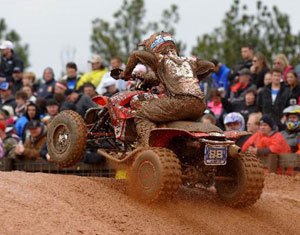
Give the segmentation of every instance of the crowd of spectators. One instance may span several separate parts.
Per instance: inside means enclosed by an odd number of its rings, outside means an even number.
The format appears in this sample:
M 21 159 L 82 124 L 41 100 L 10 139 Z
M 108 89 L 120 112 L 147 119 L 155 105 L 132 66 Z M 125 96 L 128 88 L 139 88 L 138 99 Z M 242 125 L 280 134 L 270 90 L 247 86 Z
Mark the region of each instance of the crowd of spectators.
M 299 129 L 300 119 L 300 94 L 299 71 L 295 71 L 285 55 L 279 53 L 271 62 L 260 52 L 255 53 L 253 48 L 249 45 L 241 47 L 241 61 L 231 68 L 216 58 L 210 61 L 215 64 L 215 71 L 207 78 L 198 83 L 205 94 L 207 107 L 201 121 L 215 124 L 227 131 L 248 131 L 246 137 L 238 143 L 244 151 L 248 151 L 254 154 L 263 155 L 270 153 L 300 153 L 299 145 L 300 134 Z M 41 154 L 45 149 L 47 125 L 62 110 L 73 110 L 84 116 L 86 110 L 97 105 L 91 100 L 94 96 L 101 94 L 109 97 L 118 92 L 131 88 L 131 84 L 122 80 L 114 80 L 110 75 L 110 69 L 124 69 L 124 64 L 119 57 L 111 58 L 109 67 L 105 65 L 100 55 L 93 55 L 88 62 L 91 66 L 91 71 L 79 75 L 76 63 L 72 62 L 67 63 L 65 69 L 65 75 L 57 78 L 51 66 L 43 69 L 42 79 L 37 79 L 36 74 L 30 71 L 24 71 L 24 66 L 22 61 L 15 52 L 13 43 L 9 41 L 3 41 L 0 45 L 1 54 L 0 69 L 0 157 L 35 159 L 43 157 L 47 159 L 47 154 Z

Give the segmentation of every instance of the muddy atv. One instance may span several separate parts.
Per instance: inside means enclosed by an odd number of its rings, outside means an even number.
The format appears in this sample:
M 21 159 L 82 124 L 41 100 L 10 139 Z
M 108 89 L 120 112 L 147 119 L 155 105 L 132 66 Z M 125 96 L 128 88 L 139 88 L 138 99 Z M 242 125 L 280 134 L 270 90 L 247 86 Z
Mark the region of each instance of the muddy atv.
M 73 111 L 64 111 L 58 114 L 49 125 L 47 137 L 47 147 L 52 160 L 61 167 L 69 167 L 77 163 L 82 157 L 85 149 L 96 149 L 98 154 L 106 158 L 115 169 L 127 169 L 129 188 L 131 194 L 140 199 L 151 202 L 172 197 L 178 190 L 181 185 L 185 185 L 189 187 L 195 187 L 200 184 L 206 187 L 214 186 L 220 199 L 226 204 L 233 207 L 244 207 L 253 205 L 260 197 L 264 184 L 264 175 L 263 168 L 259 160 L 254 156 L 240 152 L 240 148 L 231 140 L 226 138 L 222 130 L 215 126 L 198 122 L 180 121 L 160 124 L 157 128 L 151 131 L 148 148 L 135 148 L 137 136 L 133 119 L 135 114 L 132 102 L 133 98 L 143 96 L 147 99 L 160 98 L 160 95 L 139 91 L 128 91 L 119 93 L 109 98 L 100 95 L 92 99 L 100 106 L 88 110 L 84 118 Z

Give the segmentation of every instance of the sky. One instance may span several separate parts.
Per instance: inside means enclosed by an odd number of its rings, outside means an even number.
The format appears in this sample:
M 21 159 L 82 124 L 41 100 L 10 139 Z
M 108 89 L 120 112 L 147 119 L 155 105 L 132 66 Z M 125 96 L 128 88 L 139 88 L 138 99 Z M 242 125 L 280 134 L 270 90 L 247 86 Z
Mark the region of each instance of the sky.
M 77 63 L 80 71 L 85 71 L 89 70 L 89 65 L 87 61 L 91 55 L 90 46 L 90 38 L 92 26 L 92 20 L 96 18 L 100 18 L 110 22 L 114 21 L 113 14 L 119 9 L 122 4 L 123 0 L 111 0 L 107 1 L 101 0 L 0 0 L 0 17 L 5 19 L 9 29 L 14 29 L 20 34 L 22 41 L 29 44 L 29 50 L 30 54 L 29 59 L 31 66 L 26 70 L 35 72 L 40 77 L 44 68 L 49 66 L 53 68 L 57 75 L 63 71 L 65 63 L 71 60 Z M 196 38 L 206 33 L 210 33 L 215 28 L 220 26 L 225 13 L 229 8 L 233 0 L 145 0 L 146 20 L 157 21 L 161 18 L 161 14 L 164 9 L 168 9 L 171 4 L 176 4 L 181 18 L 176 27 L 176 38 L 183 41 L 187 44 L 187 56 L 191 49 L 196 43 Z M 300 13 L 299 15 L 300 4 L 300 0 L 262 0 L 266 5 L 271 6 L 276 5 L 281 11 L 289 15 L 293 32 L 300 32 Z M 242 3 L 246 3 L 249 7 L 254 12 L 256 0 L 241 0 Z

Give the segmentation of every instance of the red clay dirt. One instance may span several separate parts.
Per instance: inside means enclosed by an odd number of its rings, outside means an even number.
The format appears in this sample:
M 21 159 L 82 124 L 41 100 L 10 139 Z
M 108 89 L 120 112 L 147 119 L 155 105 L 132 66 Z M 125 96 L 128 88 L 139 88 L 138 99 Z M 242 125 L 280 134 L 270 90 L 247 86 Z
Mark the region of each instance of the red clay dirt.
M 0 234 L 102 234 L 106 235 L 117 234 L 197 234 L 300 234 L 300 179 L 291 177 L 274 175 L 267 176 L 262 197 L 253 207 L 245 209 L 235 209 L 224 206 L 212 190 L 200 189 L 194 190 L 182 188 L 174 200 L 162 204 L 148 205 L 138 202 L 127 196 L 123 181 L 117 181 L 113 179 L 85 177 L 36 173 L 12 172 L 0 172 L 0 193 L 1 197 L 0 216 Z

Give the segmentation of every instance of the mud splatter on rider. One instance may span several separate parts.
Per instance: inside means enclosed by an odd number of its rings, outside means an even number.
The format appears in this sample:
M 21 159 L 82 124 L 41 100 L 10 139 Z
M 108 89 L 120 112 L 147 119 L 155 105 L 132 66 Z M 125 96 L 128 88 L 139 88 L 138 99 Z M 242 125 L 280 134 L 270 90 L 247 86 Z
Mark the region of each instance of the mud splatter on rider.
M 150 131 L 156 127 L 156 123 L 180 120 L 196 120 L 202 115 L 205 108 L 204 96 L 199 86 L 199 80 L 205 77 L 214 70 L 214 64 L 208 61 L 196 58 L 180 57 L 174 40 L 171 34 L 164 32 L 154 34 L 144 41 L 140 45 L 144 46 L 145 50 L 134 51 L 130 56 L 127 63 L 125 71 L 120 74 L 120 78 L 127 80 L 130 79 L 132 71 L 138 63 L 149 66 L 155 74 L 155 76 L 164 86 L 167 95 L 164 98 L 152 100 L 137 111 L 135 121 L 140 143 L 143 146 L 148 146 L 148 142 Z

